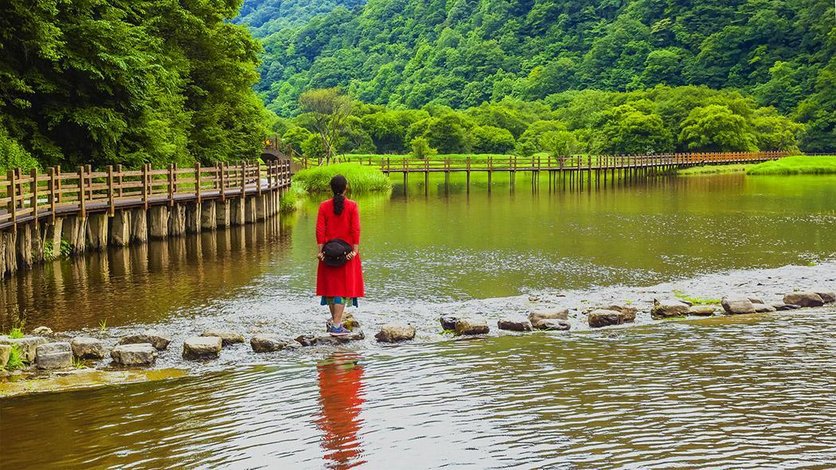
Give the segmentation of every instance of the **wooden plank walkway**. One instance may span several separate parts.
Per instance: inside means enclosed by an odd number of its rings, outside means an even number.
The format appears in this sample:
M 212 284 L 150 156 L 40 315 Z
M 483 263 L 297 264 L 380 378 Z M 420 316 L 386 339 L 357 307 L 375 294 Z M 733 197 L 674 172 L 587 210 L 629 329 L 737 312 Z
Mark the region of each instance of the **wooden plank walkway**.
M 108 166 L 105 171 L 93 171 L 89 165 L 72 172 L 63 172 L 60 167 L 50 168 L 41 174 L 35 170 L 25 174 L 19 170 L 10 170 L 5 177 L 0 177 L 0 229 L 33 220 L 54 219 L 58 216 L 107 212 L 112 216 L 117 209 L 166 205 L 172 206 L 177 202 L 212 200 L 222 200 L 287 188 L 291 181 L 290 160 L 269 161 L 264 165 L 244 162 L 236 165 L 222 164 L 206 167 L 197 164 L 193 167 L 182 168 L 172 165 L 164 169 L 153 169 L 148 163 L 138 170 L 125 170 L 120 166 Z

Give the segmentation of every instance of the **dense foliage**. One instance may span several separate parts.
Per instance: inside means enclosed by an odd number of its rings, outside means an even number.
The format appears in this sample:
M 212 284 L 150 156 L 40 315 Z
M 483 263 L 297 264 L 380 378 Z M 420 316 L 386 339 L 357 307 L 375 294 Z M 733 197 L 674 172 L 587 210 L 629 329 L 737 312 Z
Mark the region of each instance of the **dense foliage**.
M 526 101 L 564 99 L 566 91 L 592 89 L 627 92 L 650 89 L 658 85 L 673 87 L 691 85 L 720 89 L 734 88 L 755 99 L 756 105 L 775 107 L 779 113 L 805 125 L 799 143 L 804 150 L 817 151 L 836 148 L 836 43 L 832 3 L 827 0 L 610 0 L 374 0 L 362 1 L 247 0 L 241 21 L 253 25 L 266 46 L 258 89 L 271 109 L 286 117 L 299 113 L 298 97 L 305 90 L 338 86 L 361 101 L 402 109 L 434 104 L 463 110 L 511 97 Z M 661 122 L 640 108 L 612 110 L 610 121 L 621 123 L 604 133 L 624 145 L 623 151 L 639 150 L 649 145 L 622 133 L 654 133 L 653 148 L 709 148 L 771 146 L 748 138 L 717 136 L 704 141 L 694 133 L 704 129 L 719 133 L 719 128 L 757 126 L 752 120 L 740 123 L 733 103 L 716 103 L 729 109 L 712 108 L 677 118 L 675 126 L 661 114 Z M 397 136 L 382 136 L 384 152 L 392 145 L 403 147 Z M 757 111 L 762 120 L 774 119 L 767 111 Z M 520 133 L 494 122 L 488 125 L 507 129 L 518 138 Z M 449 141 L 439 145 L 462 148 Z M 686 127 L 678 124 L 690 117 Z M 665 126 L 671 135 L 659 131 Z
M 92 164 L 96 166 L 119 164 L 208 162 L 257 157 L 261 147 L 266 109 L 251 87 L 259 80 L 256 70 L 260 46 L 245 28 L 227 22 L 238 13 L 241 0 L 25 0 L 8 0 L 0 3 L 0 167 Z
M 342 105 L 351 115 L 328 120 L 328 113 L 316 112 L 307 104 L 304 112 L 293 118 L 278 118 L 273 125 L 289 151 L 315 158 L 328 157 L 324 149 L 331 146 L 336 153 L 411 153 L 419 158 L 436 153 L 474 153 L 493 154 L 514 153 L 525 156 L 540 153 L 563 155 L 583 152 L 604 153 L 657 153 L 677 151 L 725 151 L 792 150 L 796 148 L 796 136 L 802 126 L 779 114 L 775 108 L 758 106 L 752 98 L 730 90 L 719 91 L 704 87 L 686 86 L 673 88 L 660 85 L 647 90 L 627 92 L 589 90 L 564 92 L 550 95 L 546 100 L 531 102 L 510 98 L 461 110 L 431 103 L 418 110 L 401 110 L 355 102 L 352 106 Z M 335 89 L 310 90 L 302 96 L 328 96 L 335 100 Z M 323 138 L 322 121 L 328 121 L 327 139 Z

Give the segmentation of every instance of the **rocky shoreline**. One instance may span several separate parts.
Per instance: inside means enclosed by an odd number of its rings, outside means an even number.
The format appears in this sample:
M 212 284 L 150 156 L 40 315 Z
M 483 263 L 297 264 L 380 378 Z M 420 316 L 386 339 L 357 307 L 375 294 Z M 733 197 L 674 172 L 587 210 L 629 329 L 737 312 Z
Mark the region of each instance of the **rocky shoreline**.
M 149 329 L 111 339 L 103 329 L 97 334 L 54 333 L 49 327 L 38 327 L 22 338 L 0 337 L 0 397 L 47 390 L 63 389 L 52 380 L 74 375 L 80 379 L 72 382 L 73 388 L 83 387 L 85 373 L 97 379 L 90 382 L 91 386 L 110 382 L 104 376 L 111 373 L 118 381 L 142 380 L 142 370 L 154 370 L 158 357 L 167 356 L 170 362 L 176 359 L 169 348 L 173 337 L 163 332 Z M 496 321 L 496 328 L 503 332 L 521 334 L 537 331 L 570 331 L 580 321 L 591 330 L 636 323 L 637 318 L 649 317 L 651 322 L 690 317 L 709 317 L 727 315 L 749 315 L 820 307 L 836 302 L 836 292 L 822 289 L 784 293 L 780 301 L 766 302 L 756 294 L 746 295 L 728 295 L 719 300 L 689 300 L 673 296 L 654 298 L 647 309 L 629 302 L 607 303 L 581 309 L 573 309 L 556 305 L 554 299 L 546 300 L 534 295 L 528 297 L 529 310 L 526 316 L 516 314 L 503 316 Z M 303 347 L 335 347 L 366 339 L 358 320 L 347 314 L 345 323 L 352 333 L 345 337 L 305 334 L 292 338 L 272 333 L 254 333 L 248 339 L 238 331 L 222 329 L 209 329 L 183 340 L 180 356 L 183 368 L 187 369 L 190 363 L 205 363 L 217 360 L 224 350 L 248 342 L 252 353 L 259 354 L 293 350 Z M 447 315 L 438 318 L 441 333 L 461 337 L 477 337 L 491 334 L 492 329 L 484 315 Z M 411 341 L 416 337 L 417 326 L 405 323 L 381 325 L 374 337 L 378 343 L 395 343 Z M 23 363 L 23 367 L 10 371 L 5 370 L 13 348 Z M 38 383 L 45 386 L 20 385 L 20 381 Z

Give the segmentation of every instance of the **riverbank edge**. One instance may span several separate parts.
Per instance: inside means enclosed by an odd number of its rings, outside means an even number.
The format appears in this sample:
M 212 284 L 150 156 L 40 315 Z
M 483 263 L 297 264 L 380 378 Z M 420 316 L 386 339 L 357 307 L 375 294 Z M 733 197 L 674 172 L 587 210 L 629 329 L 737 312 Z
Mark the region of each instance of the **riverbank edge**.
M 777 160 L 753 164 L 707 165 L 681 169 L 675 173 L 679 176 L 691 176 L 720 174 L 743 173 L 750 176 L 783 176 L 806 175 L 836 175 L 836 156 L 825 155 L 819 156 L 809 156 L 797 155 L 787 157 Z

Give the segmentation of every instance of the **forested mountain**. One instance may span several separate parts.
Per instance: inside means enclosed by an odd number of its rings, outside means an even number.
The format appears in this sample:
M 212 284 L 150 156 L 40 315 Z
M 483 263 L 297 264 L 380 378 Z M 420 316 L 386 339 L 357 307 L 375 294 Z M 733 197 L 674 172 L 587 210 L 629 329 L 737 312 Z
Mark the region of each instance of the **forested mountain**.
M 258 79 L 256 68 L 260 46 L 245 28 L 228 22 L 238 14 L 241 0 L 73 0 L 5 0 L 0 3 L 0 168 L 89 164 L 99 168 L 107 164 L 176 163 L 210 162 L 257 157 L 262 145 L 266 109 L 252 88 Z
M 290 117 L 298 112 L 298 97 L 304 90 L 337 86 L 363 102 L 398 108 L 419 108 L 430 103 L 461 109 L 511 97 L 533 102 L 567 90 L 595 89 L 617 91 L 643 90 L 659 85 L 703 85 L 713 89 L 732 88 L 754 97 L 758 105 L 772 107 L 806 125 L 800 144 L 810 151 L 836 148 L 834 129 L 836 110 L 836 38 L 833 5 L 829 0 L 370 0 L 361 5 L 356 2 L 255 0 L 245 2 L 243 21 L 254 25 L 265 46 L 258 88 L 271 110 Z M 269 8 L 282 13 L 274 23 L 264 20 Z

